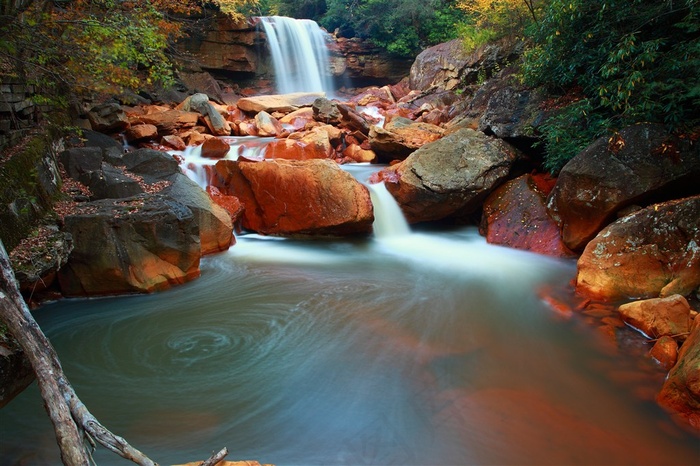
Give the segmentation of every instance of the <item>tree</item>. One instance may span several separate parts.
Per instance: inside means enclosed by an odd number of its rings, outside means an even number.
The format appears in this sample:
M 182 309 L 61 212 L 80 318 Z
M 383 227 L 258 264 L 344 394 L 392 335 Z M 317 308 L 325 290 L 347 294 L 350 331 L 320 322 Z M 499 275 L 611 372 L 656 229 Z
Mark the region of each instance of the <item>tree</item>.
M 174 68 L 169 53 L 171 42 L 182 34 L 182 23 L 177 18 L 185 18 L 202 10 L 202 3 L 195 0 L 18 0 L 12 4 L 7 3 L 0 13 L 0 62 L 5 70 L 26 78 L 40 89 L 40 95 L 51 103 L 66 105 L 66 95 L 77 96 L 100 94 L 111 95 L 128 90 L 134 90 L 157 84 L 167 84 L 172 80 Z M 252 4 L 256 0 L 216 0 L 208 3 L 233 16 L 237 15 L 240 7 Z

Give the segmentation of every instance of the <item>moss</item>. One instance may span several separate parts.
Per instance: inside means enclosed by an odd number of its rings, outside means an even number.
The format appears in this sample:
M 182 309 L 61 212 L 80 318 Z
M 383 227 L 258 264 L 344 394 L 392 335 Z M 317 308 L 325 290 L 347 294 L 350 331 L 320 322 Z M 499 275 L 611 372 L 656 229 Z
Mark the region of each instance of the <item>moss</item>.
M 40 221 L 53 212 L 53 205 L 60 196 L 60 178 L 55 170 L 55 159 L 52 150 L 52 143 L 60 134 L 55 130 L 49 130 L 45 132 L 29 136 L 18 147 L 12 148 L 0 162 L 0 237 L 8 251 L 14 248 Z M 52 162 L 47 164 L 47 159 Z

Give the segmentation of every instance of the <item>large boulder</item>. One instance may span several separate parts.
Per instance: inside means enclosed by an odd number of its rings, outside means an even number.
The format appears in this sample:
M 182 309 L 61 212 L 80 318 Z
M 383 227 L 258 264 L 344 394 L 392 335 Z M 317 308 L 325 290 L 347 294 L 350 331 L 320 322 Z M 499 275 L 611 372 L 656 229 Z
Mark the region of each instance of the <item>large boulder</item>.
M 695 325 L 694 329 L 682 346 L 679 354 L 677 364 L 672 368 L 667 377 L 662 389 L 657 398 L 658 403 L 667 409 L 685 423 L 700 433 L 700 325 Z
M 558 181 L 548 200 L 548 208 L 553 218 L 559 223 L 565 244 L 571 249 L 580 250 L 607 224 L 612 221 L 621 210 L 633 204 L 644 205 L 700 193 L 700 146 L 687 140 L 669 136 L 661 125 L 640 124 L 623 129 L 618 134 L 600 138 L 566 164 L 559 174 Z
M 200 114 L 198 112 L 177 110 L 173 109 L 152 113 L 134 116 L 132 119 L 132 124 L 148 124 L 156 126 L 158 133 L 162 135 L 185 131 L 194 127 L 198 122 L 200 118 Z
M 264 234 L 283 235 L 346 235 L 372 232 L 373 210 L 368 190 L 334 162 L 327 160 L 290 161 L 281 159 L 256 162 L 243 160 L 235 161 L 224 160 L 217 162 L 212 182 L 222 193 L 238 197 L 245 208 L 241 220 L 241 227 Z
M 534 175 L 526 174 L 505 183 L 492 192 L 484 202 L 481 226 L 481 231 L 489 243 L 496 244 L 558 257 L 570 257 L 574 254 L 562 242 L 557 224 L 549 217 L 546 209 L 545 202 L 549 184 L 553 182 L 540 175 Z
M 372 126 L 369 131 L 369 143 L 372 149 L 378 156 L 388 160 L 397 159 L 404 159 L 417 149 L 428 143 L 433 142 L 441 138 L 444 134 L 444 130 L 438 126 L 427 123 L 415 122 L 409 119 L 401 117 L 395 117 L 383 127 L 376 126 Z
M 613 300 L 632 298 L 652 298 L 668 296 L 675 294 L 688 295 L 700 285 L 700 195 L 653 205 L 622 218 L 604 228 L 586 247 L 578 262 L 578 272 L 576 280 L 576 288 L 578 292 L 598 299 Z
M 102 200 L 81 204 L 77 211 L 64 219 L 64 230 L 73 236 L 74 248 L 66 265 L 59 270 L 58 279 L 64 296 L 83 296 L 149 292 L 166 289 L 175 284 L 183 283 L 199 276 L 200 245 L 198 228 L 191 210 L 166 196 L 143 194 L 128 199 L 112 200 Z
M 290 93 L 292 94 L 266 95 L 250 97 L 243 97 L 237 101 L 237 107 L 244 112 L 257 113 L 264 111 L 270 113 L 278 112 L 287 113 L 294 111 L 302 107 L 308 107 L 312 106 L 315 100 L 322 97 L 326 97 L 324 93 Z
M 476 211 L 491 191 L 506 179 L 513 164 L 519 156 L 517 150 L 503 141 L 470 129 L 462 129 L 448 136 L 423 146 L 414 152 L 405 160 L 386 169 L 382 178 L 386 180 L 387 189 L 394 196 L 401 207 L 408 221 L 413 223 L 467 215 Z
M 492 134 L 500 138 L 520 138 L 535 139 L 534 130 L 544 121 L 546 114 L 541 108 L 545 98 L 545 94 L 538 90 L 518 89 L 508 86 L 497 91 L 490 98 L 486 108 L 479 122 L 479 129 L 487 134 Z

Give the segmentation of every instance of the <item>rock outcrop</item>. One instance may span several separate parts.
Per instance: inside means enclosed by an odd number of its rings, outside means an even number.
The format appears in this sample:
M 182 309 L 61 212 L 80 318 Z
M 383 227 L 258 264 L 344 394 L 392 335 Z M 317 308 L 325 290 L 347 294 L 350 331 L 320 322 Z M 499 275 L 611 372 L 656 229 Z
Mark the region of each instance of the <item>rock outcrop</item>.
M 687 295 L 700 286 L 700 205 L 700 195 L 689 198 L 652 205 L 618 220 L 603 229 L 586 247 L 578 262 L 578 272 L 576 280 L 576 288 L 579 293 L 603 300 L 618 300 L 632 298 L 652 298 L 669 296 L 674 294 Z
M 566 164 L 559 174 L 558 180 L 548 200 L 548 207 L 551 215 L 560 225 L 564 242 L 572 250 L 581 250 L 607 224 L 612 221 L 623 208 L 636 204 L 641 205 L 700 193 L 700 145 L 671 136 L 660 125 L 640 124 L 623 129 L 617 134 L 600 138 Z
M 426 221 L 439 220 L 444 218 L 465 216 L 476 211 L 489 193 L 501 183 L 505 181 L 513 164 L 518 157 L 518 152 L 506 143 L 502 141 L 470 129 L 463 129 L 436 141 L 425 145 L 414 152 L 405 160 L 384 170 L 381 176 L 386 182 L 386 187 L 400 205 L 408 221 L 412 223 Z
M 381 159 L 385 160 L 404 159 L 413 152 L 427 143 L 433 142 L 441 138 L 444 133 L 444 129 L 432 124 L 427 123 L 415 122 L 409 119 L 401 117 L 395 117 L 383 127 L 375 126 L 371 127 L 369 133 L 369 143 L 371 148 Z
M 241 219 L 241 227 L 264 234 L 292 236 L 299 235 L 334 236 L 369 233 L 374 219 L 370 197 L 367 189 L 334 162 L 327 160 L 292 161 L 288 160 L 271 160 L 262 162 L 221 160 L 216 165 L 212 184 L 223 193 L 239 197 L 244 209 Z

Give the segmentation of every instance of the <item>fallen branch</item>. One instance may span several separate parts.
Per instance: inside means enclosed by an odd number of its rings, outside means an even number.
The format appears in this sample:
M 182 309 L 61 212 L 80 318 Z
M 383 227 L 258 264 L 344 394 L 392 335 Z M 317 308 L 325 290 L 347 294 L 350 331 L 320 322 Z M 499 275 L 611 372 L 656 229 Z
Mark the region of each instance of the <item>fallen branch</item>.
M 200 466 L 215 466 L 227 456 L 228 452 L 227 448 L 224 448 L 217 453 L 213 454 L 210 458 L 203 462 Z

